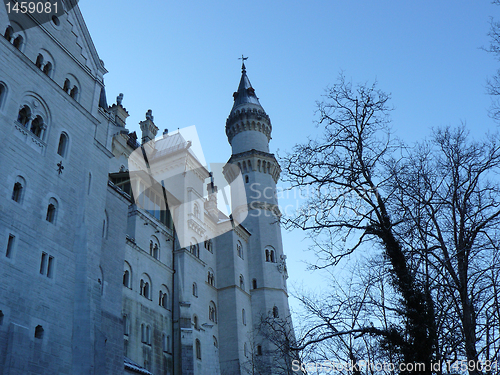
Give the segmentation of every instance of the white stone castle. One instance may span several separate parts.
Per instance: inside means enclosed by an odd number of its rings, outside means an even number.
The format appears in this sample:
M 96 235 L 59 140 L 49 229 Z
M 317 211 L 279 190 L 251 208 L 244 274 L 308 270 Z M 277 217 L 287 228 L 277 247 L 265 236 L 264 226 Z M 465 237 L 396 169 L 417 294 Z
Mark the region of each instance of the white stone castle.
M 107 106 L 103 77 L 107 70 L 97 54 L 77 4 L 64 0 L 64 8 L 47 22 L 26 28 L 34 20 L 28 13 L 10 20 L 4 7 L 0 5 L 0 127 L 4 140 L 0 153 L 1 181 L 0 234 L 0 374 L 71 374 L 291 374 L 288 348 L 293 341 L 286 285 L 287 274 L 278 219 L 279 215 L 275 190 L 281 169 L 268 148 L 272 130 L 270 120 L 260 104 L 244 68 L 225 129 L 233 153 L 223 171 L 228 184 L 240 179 L 240 189 L 231 189 L 232 215 L 228 216 L 217 209 L 217 190 L 211 174 L 191 150 L 191 142 L 179 133 L 159 135 L 151 110 L 141 124 L 141 144 L 126 128 L 127 113 L 120 94 L 115 104 Z M 180 184 L 165 175 L 183 176 Z M 242 190 L 247 200 L 241 205 Z M 152 178 L 153 168 L 159 172 Z

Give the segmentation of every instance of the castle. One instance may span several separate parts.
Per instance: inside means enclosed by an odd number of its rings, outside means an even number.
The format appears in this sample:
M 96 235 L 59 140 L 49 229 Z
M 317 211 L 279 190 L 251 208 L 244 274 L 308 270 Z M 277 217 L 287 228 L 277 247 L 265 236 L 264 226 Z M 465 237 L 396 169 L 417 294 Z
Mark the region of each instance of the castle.
M 0 125 L 6 141 L 0 151 L 2 201 L 0 211 L 0 374 L 164 374 L 290 374 L 290 357 L 286 355 L 293 339 L 286 286 L 287 273 L 278 220 L 280 215 L 275 190 L 281 169 L 269 148 L 271 121 L 260 104 L 243 65 L 241 78 L 225 128 L 233 153 L 221 172 L 230 187 L 232 214 L 227 216 L 218 209 L 218 192 L 213 172 L 208 170 L 193 151 L 192 141 L 180 132 L 159 134 L 151 110 L 140 124 L 141 138 L 126 129 L 127 110 L 122 106 L 122 95 L 108 107 L 103 78 L 107 72 L 95 49 L 76 2 L 58 1 L 61 9 L 42 24 L 29 13 L 9 17 L 5 8 L 0 9 Z M 272 327 L 274 323 L 283 329 L 265 333 L 263 326 Z

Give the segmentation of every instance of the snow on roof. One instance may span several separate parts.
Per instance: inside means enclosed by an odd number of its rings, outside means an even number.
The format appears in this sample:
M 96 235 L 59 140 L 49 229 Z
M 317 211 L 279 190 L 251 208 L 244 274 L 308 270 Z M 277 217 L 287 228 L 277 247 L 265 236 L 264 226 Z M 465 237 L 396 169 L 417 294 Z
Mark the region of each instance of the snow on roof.
M 124 368 L 135 372 L 141 374 L 149 375 L 153 375 L 152 373 L 126 357 L 124 357 Z

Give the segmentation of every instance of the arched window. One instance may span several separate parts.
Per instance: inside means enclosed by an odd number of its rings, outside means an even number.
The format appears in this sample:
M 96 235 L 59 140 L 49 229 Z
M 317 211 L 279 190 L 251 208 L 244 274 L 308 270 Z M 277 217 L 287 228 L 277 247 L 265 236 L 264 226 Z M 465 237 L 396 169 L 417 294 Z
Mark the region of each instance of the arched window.
M 193 325 L 196 330 L 200 329 L 199 328 L 199 324 L 197 315 L 193 315 Z
M 24 193 L 24 188 L 26 184 L 24 178 L 20 177 L 22 176 L 17 176 L 14 185 L 12 193 L 12 199 L 16 202 L 21 203 L 23 199 Z
M 12 44 L 15 45 L 13 46 L 19 50 L 20 50 L 23 44 L 24 40 L 24 38 L 20 35 L 18 35 L 14 40 Z
M 270 253 L 268 249 L 266 249 L 265 252 L 265 256 L 266 262 L 269 262 L 270 260 Z
M 195 281 L 192 286 L 192 292 L 193 296 L 198 297 L 197 283 L 196 285 Z
M 260 356 L 262 355 L 262 347 L 263 346 L 259 345 L 257 347 L 257 355 Z
M 275 261 L 275 254 L 274 250 L 271 250 L 270 253 L 270 262 L 274 263 Z
M 55 198 L 50 198 L 48 208 L 47 206 L 46 221 L 47 221 L 51 223 L 56 223 L 57 213 L 58 204 Z
M 279 312 L 278 307 L 274 306 L 272 311 L 273 315 L 274 318 L 278 318 L 279 316 Z
M 199 340 L 200 339 L 196 339 L 195 341 L 195 345 L 196 357 L 199 361 L 200 360 L 202 359 L 201 354 L 201 344 Z
M 5 34 L 4 32 L 4 37 L 7 41 L 11 42 L 11 41 L 14 31 L 12 27 L 12 26 L 9 25 L 6 29 Z
M 245 309 L 242 309 L 242 324 L 245 325 L 246 325 L 246 314 Z
M 164 284 L 163 286 L 162 284 L 161 289 L 159 292 L 159 305 L 164 308 L 167 309 L 168 309 L 169 303 L 169 296 L 168 289 Z
M 151 284 L 148 276 L 147 275 L 143 275 L 140 282 L 140 294 L 146 298 L 149 299 L 151 299 Z
M 207 280 L 208 284 L 215 287 L 215 279 L 213 270 L 210 268 L 208 271 L 208 275 Z
M 210 301 L 209 308 L 209 320 L 215 323 L 217 323 L 217 312 L 215 303 L 212 301 Z
M 34 337 L 38 339 L 43 339 L 44 331 L 43 327 L 41 325 L 37 325 L 35 329 L 35 333 Z
M 213 253 L 213 244 L 211 239 L 208 239 L 204 241 L 204 245 L 207 250 L 212 253 Z
M 50 77 L 50 75 L 52 71 L 52 64 L 51 62 L 47 62 L 43 68 L 43 73 Z
M 58 17 L 55 15 L 54 14 L 51 18 L 53 24 L 58 27 L 60 25 L 60 21 Z
M 150 326 L 143 323 L 142 325 L 141 323 L 141 342 L 148 345 L 151 345 L 151 330 Z
M 199 248 L 198 244 L 197 244 L 195 239 L 193 238 L 191 242 L 190 243 L 190 252 L 195 256 L 199 258 L 200 257 Z
M 126 287 L 131 289 L 132 287 L 132 272 L 131 267 L 129 263 L 125 261 L 124 264 L 123 284 Z
M 57 152 L 60 156 L 65 157 L 67 152 L 69 139 L 67 134 L 66 133 L 62 132 L 60 136 Z
M 43 120 L 41 116 L 36 116 L 36 118 L 32 121 L 30 129 L 31 132 L 35 135 L 41 139 L 42 139 L 43 133 L 43 131 L 45 128 L 46 127 Z
M 252 281 L 252 287 L 253 289 L 257 289 L 257 280 L 254 278 Z
M 35 64 L 39 69 L 41 69 L 43 65 L 43 60 L 44 62 L 43 56 L 42 54 L 38 54 Z
M 71 84 L 69 79 L 65 79 L 64 83 L 63 88 L 64 91 L 69 94 L 70 90 L 70 88 Z
M 78 95 L 78 90 L 77 86 L 73 86 L 73 87 L 70 92 L 69 94 L 72 98 L 76 100 Z
M 247 357 L 248 357 L 248 353 L 247 344 L 245 341 L 244 346 L 244 356 Z
M 31 119 L 31 109 L 26 105 L 24 105 L 19 111 L 17 121 L 22 125 L 25 127 L 27 127 L 27 125 Z
M 244 290 L 245 289 L 244 286 L 244 279 L 243 275 L 240 275 L 239 278 L 239 284 L 240 288 Z
M 213 338 L 213 343 L 215 348 L 218 348 L 218 341 L 216 337 L 214 335 Z
M 160 254 L 159 242 L 157 238 L 154 236 L 152 236 L 150 240 L 150 255 L 154 257 L 155 259 L 159 260 Z
M 243 249 L 242 245 L 240 241 L 238 241 L 236 246 L 237 248 L 237 252 L 238 256 L 242 259 L 244 258 L 243 255 Z
M 123 276 L 123 285 L 127 287 L 129 287 L 130 283 L 130 274 L 129 270 L 125 270 Z

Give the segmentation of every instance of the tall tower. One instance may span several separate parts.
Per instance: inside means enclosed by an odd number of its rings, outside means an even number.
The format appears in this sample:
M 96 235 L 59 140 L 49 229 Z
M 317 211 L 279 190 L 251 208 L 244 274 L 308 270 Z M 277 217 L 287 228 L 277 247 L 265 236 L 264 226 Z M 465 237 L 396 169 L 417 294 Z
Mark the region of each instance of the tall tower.
M 281 334 L 283 340 L 291 339 L 287 335 L 293 336 L 290 318 L 286 285 L 287 273 L 281 235 L 281 229 L 278 221 L 280 213 L 276 195 L 276 186 L 281 170 L 275 156 L 268 151 L 272 128 L 270 119 L 260 104 L 247 75 L 245 65 L 243 60 L 241 78 L 238 89 L 234 94 L 234 104 L 226 122 L 226 134 L 232 147 L 232 155 L 228 163 L 239 167 L 243 177 L 247 200 L 247 207 L 232 207 L 233 217 L 248 207 L 248 215 L 242 223 L 243 227 L 251 233 L 248 243 L 247 258 L 250 292 L 253 345 L 252 356 L 252 366 L 266 370 L 265 373 L 274 374 L 289 373 L 283 369 L 289 367 L 286 363 L 284 356 L 262 331 L 266 328 L 262 324 L 263 319 L 268 323 L 275 321 L 288 321 L 288 332 Z M 226 179 L 232 180 L 231 168 L 225 168 Z M 237 201 L 235 195 L 239 192 L 232 192 L 233 203 Z

